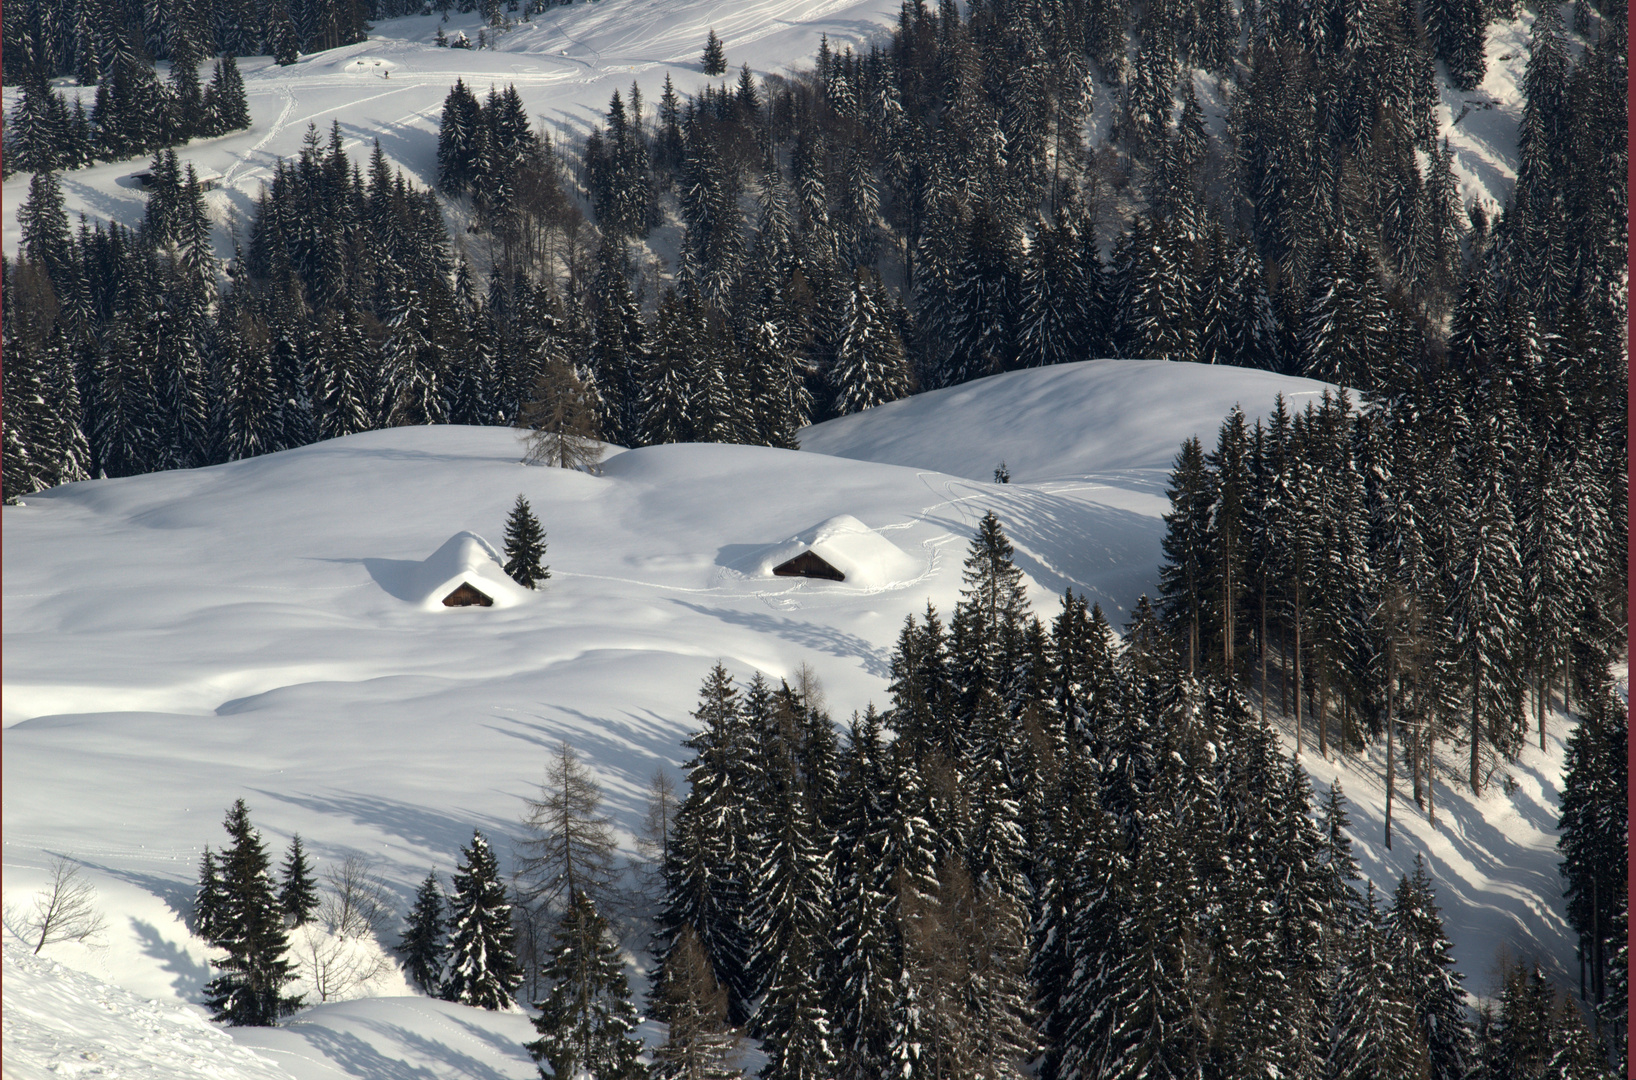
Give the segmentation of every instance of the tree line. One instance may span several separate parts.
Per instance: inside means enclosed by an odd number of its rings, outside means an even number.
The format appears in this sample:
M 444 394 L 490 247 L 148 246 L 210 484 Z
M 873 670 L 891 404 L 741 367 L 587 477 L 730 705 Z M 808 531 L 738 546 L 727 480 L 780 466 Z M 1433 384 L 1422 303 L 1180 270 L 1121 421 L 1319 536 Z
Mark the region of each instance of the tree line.
M 201 137 L 212 137 L 248 127 L 251 122 L 242 79 L 232 55 L 216 61 L 209 84 L 200 88 L 196 61 L 174 62 L 167 84 L 160 84 L 151 68 L 131 62 L 121 63 L 98 84 L 93 107 L 88 115 L 77 96 L 71 110 L 63 96 L 39 80 L 27 82 L 6 131 L 6 175 L 19 171 L 46 173 L 77 169 L 102 161 L 117 161 L 145 155 Z
M 170 0 L 22 0 L 3 28 L 3 46 L 7 59 L 4 85 L 42 85 L 57 77 L 73 77 L 80 86 L 93 86 L 127 68 L 145 69 L 151 77 L 154 61 L 169 61 L 173 68 L 192 68 L 208 57 L 272 56 L 280 64 L 294 63 L 299 53 L 324 50 L 365 40 L 369 19 L 398 17 L 421 11 L 423 0 L 273 0 L 264 4 L 247 0 L 202 0 L 184 3 Z
M 1457 738 L 1468 745 L 1468 784 L 1477 793 L 1496 762 L 1514 756 L 1536 726 L 1542 750 L 1549 701 L 1595 703 L 1608 693 L 1608 665 L 1622 653 L 1625 630 L 1625 481 L 1619 409 L 1583 384 L 1584 372 L 1553 361 L 1536 339 L 1419 392 L 1375 399 L 1359 410 L 1343 391 L 1294 414 L 1281 395 L 1271 416 L 1251 426 L 1240 410 L 1229 415 L 1211 453 L 1195 437 L 1183 445 L 1171 477 L 1158 611 L 1182 647 L 1190 673 L 1212 671 L 1295 717 L 1298 749 L 1310 723 L 1325 757 L 1338 728 L 1342 750 L 1382 736 L 1402 749 L 1416 803 L 1431 811 L 1429 764 L 1438 740 Z
M 365 176 L 317 136 L 271 182 L 224 289 L 207 252 L 195 258 L 198 287 L 185 303 L 155 296 L 156 240 L 142 230 L 75 248 L 47 180 L 24 208 L 32 229 L 7 282 L 52 277 L 52 289 L 18 288 L 12 348 L 28 355 L 8 386 L 8 498 L 79 473 L 42 433 L 79 427 L 90 448 L 80 468 L 109 475 L 232 459 L 366 427 L 402 423 L 513 423 L 530 400 L 557 399 L 575 435 L 631 444 L 689 440 L 790 445 L 802 424 L 995 372 L 1102 355 L 1232 363 L 1314 376 L 1377 395 L 1423 397 L 1449 376 L 1532 351 L 1571 377 L 1572 391 L 1608 403 L 1623 380 L 1624 143 L 1604 136 L 1620 127 L 1625 74 L 1622 12 L 1575 4 L 1571 29 L 1555 5 L 1542 5 L 1529 44 L 1517 183 L 1503 211 L 1459 204 L 1448 152 L 1431 131 L 1439 62 L 1460 73 L 1458 55 L 1502 9 L 1484 4 L 1362 4 L 1316 17 L 1299 5 L 1265 3 L 1237 12 L 1187 0 L 1135 16 L 1118 2 L 905 4 L 887 38 L 864 54 L 822 45 L 811 72 L 725 82 L 684 100 L 667 77 L 650 110 L 639 86 L 617 95 L 583 147 L 557 147 L 530 126 L 514 88 L 480 97 L 460 81 L 445 101 L 438 157 L 442 206 L 372 162 Z M 120 385 L 141 399 L 124 412 L 151 430 L 177 426 L 177 405 L 143 386 L 192 379 L 214 431 L 190 447 L 104 455 L 96 367 L 83 356 L 115 347 L 154 354 Z M 163 330 L 178 307 L 205 312 L 185 346 L 202 360 L 173 360 Z M 660 268 L 644 240 L 658 224 L 681 226 L 679 262 Z M 451 205 L 469 225 L 481 270 L 457 255 L 442 214 Z M 45 388 L 61 348 L 76 350 L 74 402 Z M 271 354 L 211 378 L 176 375 L 175 367 L 229 368 L 228 355 Z M 104 299 L 87 315 L 79 290 L 123 293 L 124 319 Z M 1100 109 L 1099 142 L 1086 143 L 1086 123 Z

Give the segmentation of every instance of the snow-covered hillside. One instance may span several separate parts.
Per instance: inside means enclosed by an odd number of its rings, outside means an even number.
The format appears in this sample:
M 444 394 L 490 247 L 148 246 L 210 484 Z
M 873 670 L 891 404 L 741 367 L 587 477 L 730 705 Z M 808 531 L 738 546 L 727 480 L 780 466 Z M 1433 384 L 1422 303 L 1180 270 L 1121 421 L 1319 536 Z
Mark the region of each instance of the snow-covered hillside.
M 281 68 L 262 56 L 240 60 L 253 124 L 250 129 L 180 147 L 180 158 L 221 181 L 206 197 L 218 227 L 218 248 L 224 255 L 231 250 L 230 231 L 243 235 L 256 197 L 279 157 L 295 157 L 310 123 L 325 133 L 338 120 L 347 146 L 357 158 L 378 138 L 387 157 L 423 185 L 435 183 L 437 130 L 443 100 L 457 77 L 478 89 L 515 84 L 530 114 L 555 138 L 580 138 L 601 119 L 614 92 L 638 83 L 651 104 L 668 71 L 683 95 L 711 82 L 701 72 L 700 53 L 710 28 L 723 38 L 731 71 L 746 62 L 759 76 L 810 66 L 824 34 L 838 48 L 864 47 L 896 19 L 896 0 L 754 0 L 726 5 L 710 0 L 603 0 L 552 8 L 497 35 L 490 50 L 444 49 L 432 44 L 439 28 L 477 40 L 479 15 L 421 16 L 378 22 L 366 42 L 305 56 Z M 1503 205 L 1516 175 L 1516 135 L 1531 13 L 1523 11 L 1516 20 L 1492 22 L 1487 39 L 1487 77 L 1473 92 L 1461 93 L 1444 81 L 1436 122 L 1451 143 L 1462 199 Z M 147 167 L 143 159 L 102 164 L 62 176 L 68 214 L 139 224 L 147 199 L 131 176 Z M 3 184 L 3 248 L 13 256 L 19 243 L 16 209 L 26 198 L 30 176 L 20 173 Z M 1216 121 L 1224 107 L 1207 84 L 1204 97 Z M 2 98 L 8 117 L 20 96 L 19 88 L 7 87 Z M 71 95 L 80 91 L 64 78 L 57 88 Z M 1100 116 L 1114 95 L 1098 93 Z
M 733 72 L 745 62 L 760 76 L 810 64 L 824 34 L 838 47 L 861 46 L 897 15 L 897 0 L 760 0 L 724 5 L 712 0 L 604 0 L 554 7 L 496 36 L 492 50 L 438 48 L 433 43 L 438 28 L 476 40 L 483 21 L 476 13 L 379 21 L 366 42 L 305 56 L 292 66 L 278 67 L 267 56 L 240 59 L 252 121 L 251 129 L 212 139 L 196 140 L 177 152 L 203 175 L 220 175 L 218 187 L 206 196 L 223 242 L 231 225 L 243 232 L 255 200 L 278 158 L 297 156 L 309 123 L 325 134 L 336 120 L 354 157 L 365 157 L 377 138 L 389 160 L 425 186 L 436 182 L 437 131 L 443 102 L 455 80 L 462 77 L 479 92 L 515 84 L 531 116 L 554 138 L 581 138 L 604 115 L 612 94 L 637 82 L 651 102 L 669 72 L 679 93 L 691 94 L 711 81 L 702 74 L 700 56 L 709 29 L 721 36 Z M 62 176 L 67 211 L 137 225 L 147 199 L 130 175 L 147 167 L 147 159 L 102 164 Z M 30 176 L 19 173 L 4 184 L 4 251 L 14 256 L 19 241 L 15 210 L 26 198 Z M 21 91 L 7 86 L 3 97 L 8 117 Z M 59 88 L 73 95 L 72 80 L 59 80 Z
M 447 873 L 474 826 L 506 843 L 556 741 L 568 738 L 597 769 L 618 824 L 635 829 L 648 776 L 679 764 L 699 681 L 718 657 L 737 675 L 817 670 L 837 719 L 885 695 L 888 654 L 905 616 L 931 602 L 947 613 L 959 597 L 961 562 L 975 521 L 991 509 L 1003 520 L 1042 613 L 1067 586 L 1101 601 L 1115 625 L 1156 576 L 1165 478 L 1179 441 L 1194 433 L 1209 441 L 1234 403 L 1259 417 L 1279 390 L 1301 403 L 1321 385 L 1238 369 L 1096 360 L 992 378 L 807 430 L 801 451 L 685 444 L 614 453 L 600 477 L 518 464 L 521 448 L 509 430 L 444 427 L 380 431 L 215 468 L 69 485 L 4 509 L 4 894 L 14 909 L 32 898 L 54 854 L 74 859 L 95 886 L 109 925 L 99 944 L 47 946 L 49 958 L 100 981 L 62 980 L 8 946 L 4 979 L 7 1077 L 97 1066 L 78 1054 L 155 1031 L 176 1033 L 176 1061 L 228 1053 L 191 1022 L 208 971 L 204 947 L 183 928 L 201 846 L 220 844 L 223 808 L 240 795 L 275 850 L 300 831 L 321 872 L 350 850 L 372 858 L 401 911 L 429 867 Z M 1320 788 L 1338 775 L 1350 799 L 1363 870 L 1388 888 L 1419 852 L 1428 859 L 1469 986 L 1485 991 L 1496 950 L 1537 957 L 1560 979 L 1573 961 L 1555 873 L 1555 812 L 1564 729 L 1555 725 L 1548 755 L 1531 750 L 1477 803 L 1450 769 L 1439 789 L 1439 827 L 1400 801 L 1394 851 L 1380 848 L 1380 759 L 1305 760 Z M 319 1006 L 283 1030 L 232 1035 L 295 1076 L 529 1076 L 526 1018 L 403 997 Z M 432 554 L 465 529 L 496 543 L 516 494 L 525 494 L 547 530 L 550 582 L 511 607 L 443 608 L 412 587 Z M 856 562 L 862 575 L 841 583 L 769 576 L 770 559 L 792 538 L 825 537 Z M 1004 457 L 1015 479 L 1004 487 L 985 478 Z M 244 1076 L 261 1076 L 256 1060 L 222 1057 Z M 53 1033 L 60 1010 L 79 1041 Z

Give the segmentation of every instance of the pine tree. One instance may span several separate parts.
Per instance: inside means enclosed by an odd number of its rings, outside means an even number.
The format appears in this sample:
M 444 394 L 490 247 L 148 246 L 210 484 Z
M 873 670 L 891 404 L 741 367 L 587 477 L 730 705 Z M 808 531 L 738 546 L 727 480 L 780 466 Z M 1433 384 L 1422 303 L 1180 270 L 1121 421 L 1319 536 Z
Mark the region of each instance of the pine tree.
M 396 950 L 401 957 L 410 980 L 425 994 L 437 993 L 446 959 L 442 893 L 435 872 L 429 872 L 417 891 L 414 904 L 406 919 Z
M 296 977 L 293 964 L 286 956 L 288 945 L 279 904 L 274 892 L 267 855 L 258 831 L 251 825 L 244 801 L 239 798 L 229 810 L 224 825 L 233 842 L 220 856 L 221 908 L 213 919 L 213 944 L 225 951 L 225 956 L 212 959 L 212 966 L 220 972 L 205 988 L 205 1005 L 212 1010 L 212 1019 L 236 1026 L 275 1026 L 279 1018 L 301 1007 L 301 997 L 281 993 Z
M 701 61 L 703 73 L 708 76 L 719 76 L 725 74 L 727 67 L 723 44 L 711 27 L 708 33 Z
M 1598 1006 L 1609 1000 L 1613 977 L 1620 973 L 1615 959 L 1627 949 L 1621 913 L 1627 901 L 1627 882 L 1623 871 L 1628 859 L 1626 804 L 1628 781 L 1626 766 L 1627 712 L 1621 703 L 1605 699 L 1594 703 L 1589 715 L 1577 725 L 1568 740 L 1560 812 L 1559 846 L 1569 922 L 1578 934 L 1583 996 Z
M 192 923 L 195 934 L 208 942 L 216 939 L 224 905 L 223 890 L 218 860 L 207 845 L 201 858 L 198 889 L 195 894 Z
M 1398 973 L 1428 1055 L 1428 1080 L 1465 1080 L 1471 1060 L 1471 1046 L 1461 974 L 1453 969 L 1452 943 L 1447 939 L 1423 859 L 1417 854 L 1414 875 L 1401 878 L 1384 921 Z
M 542 1064 L 541 1077 L 595 1076 L 599 1080 L 644 1080 L 649 1070 L 637 1059 L 643 1044 L 633 1033 L 640 1020 L 630 999 L 623 962 L 611 937 L 609 926 L 587 894 L 575 891 L 555 930 L 547 974 L 553 983 L 549 998 L 536 1004 L 542 1013 L 532 1022 L 541 1039 L 526 1045 L 533 1059 L 550 1065 L 549 1073 Z
M 1392 951 L 1384 939 L 1372 881 L 1362 906 L 1357 936 L 1350 942 L 1345 962 L 1334 989 L 1335 1019 L 1329 1054 L 1329 1075 L 1338 1080 L 1373 1080 L 1378 1077 L 1410 1077 L 1425 1053 L 1412 1006 L 1406 999 L 1400 970 L 1395 967 Z
M 310 921 L 319 904 L 317 888 L 309 867 L 299 834 L 294 834 L 281 872 L 282 881 L 279 896 L 279 904 L 282 912 L 297 928 Z
M 453 894 L 450 898 L 448 964 L 440 992 L 444 999 L 491 1010 L 507 1009 L 523 978 L 516 956 L 515 930 L 504 884 L 500 879 L 497 861 L 481 831 L 475 831 L 470 845 L 462 849 L 461 862 L 452 878 Z
M 550 579 L 549 568 L 542 563 L 546 552 L 545 535 L 537 518 L 533 515 L 529 503 L 521 493 L 507 520 L 504 544 L 506 559 L 505 572 L 521 585 L 531 589 L 537 588 L 538 583 Z
M 886 320 L 879 304 L 879 283 L 871 282 L 867 271 L 858 271 L 849 296 L 834 360 L 829 370 L 829 380 L 835 392 L 834 410 L 839 415 L 846 415 L 889 402 L 905 395 L 909 389 L 909 371 L 901 342 Z
M 1172 509 L 1165 517 L 1167 532 L 1161 545 L 1167 562 L 1160 567 L 1161 599 L 1160 609 L 1166 625 L 1185 649 L 1189 676 L 1199 674 L 1204 657 L 1203 646 L 1214 630 L 1207 613 L 1209 586 L 1206 573 L 1211 555 L 1211 509 L 1215 500 L 1215 477 L 1208 468 L 1198 438 L 1187 440 L 1177 458 L 1168 493 Z

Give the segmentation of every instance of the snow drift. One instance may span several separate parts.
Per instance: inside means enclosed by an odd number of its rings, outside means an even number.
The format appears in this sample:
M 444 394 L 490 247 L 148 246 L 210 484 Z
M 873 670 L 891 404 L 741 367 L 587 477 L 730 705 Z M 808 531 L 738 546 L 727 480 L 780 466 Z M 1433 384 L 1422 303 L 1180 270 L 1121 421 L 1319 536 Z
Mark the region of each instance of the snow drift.
M 776 567 L 808 550 L 845 575 L 845 586 L 857 589 L 883 589 L 913 580 L 925 573 L 925 566 L 852 515 L 840 514 L 766 549 L 744 562 L 742 568 L 749 576 L 772 577 Z

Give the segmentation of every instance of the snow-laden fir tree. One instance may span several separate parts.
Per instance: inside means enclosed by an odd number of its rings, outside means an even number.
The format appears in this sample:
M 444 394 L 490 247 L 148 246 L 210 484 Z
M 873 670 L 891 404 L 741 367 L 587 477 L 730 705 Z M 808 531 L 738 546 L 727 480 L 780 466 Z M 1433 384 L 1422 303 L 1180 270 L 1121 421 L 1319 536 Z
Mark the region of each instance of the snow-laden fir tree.
M 224 902 L 218 859 L 207 844 L 201 857 L 198 886 L 195 893 L 192 922 L 192 928 L 195 934 L 206 941 L 214 941 Z
M 515 581 L 527 588 L 533 589 L 551 576 L 549 569 L 543 562 L 546 551 L 545 534 L 525 497 L 520 494 L 508 517 L 504 538 L 505 572 Z
M 213 932 L 211 943 L 226 954 L 212 957 L 211 964 L 219 973 L 204 988 L 212 1019 L 236 1026 L 273 1026 L 284 1016 L 301 1006 L 301 997 L 282 993 L 296 977 L 293 963 L 287 958 L 288 944 L 280 906 L 274 890 L 269 859 L 258 831 L 252 826 L 244 800 L 238 799 L 229 810 L 224 825 L 233 843 L 221 852 L 219 864 L 221 879 L 220 908 L 212 919 Z
M 417 890 L 415 901 L 405 921 L 399 943 L 395 948 L 401 958 L 409 980 L 425 994 L 437 993 L 446 958 L 446 946 L 442 892 L 435 872 L 429 872 Z
M 481 831 L 475 831 L 470 845 L 462 849 L 461 861 L 452 877 L 453 892 L 449 899 L 448 964 L 440 992 L 445 999 L 492 1010 L 507 1009 L 524 976 L 517 963 L 514 926 L 504 884 L 500 879 L 497 861 Z
M 900 398 L 909 391 L 909 371 L 902 344 L 887 320 L 880 302 L 880 288 L 867 271 L 859 271 L 855 277 L 842 320 L 840 338 L 827 376 L 835 393 L 834 410 L 839 416 L 854 413 Z
M 1466 1011 L 1466 995 L 1460 985 L 1463 976 L 1453 968 L 1452 943 L 1448 940 L 1423 859 L 1417 854 L 1413 876 L 1402 876 L 1384 918 L 1387 943 L 1426 1051 L 1429 1068 L 1428 1080 L 1465 1080 L 1471 1061 L 1471 1043 Z
M 548 966 L 544 972 L 553 982 L 549 996 L 535 1005 L 542 1012 L 532 1021 L 541 1038 L 527 1045 L 530 1055 L 541 1064 L 540 1076 L 564 1078 L 594 1077 L 598 1080 L 646 1080 L 648 1068 L 638 1060 L 643 1045 L 634 1032 L 640 1020 L 631 1001 L 622 959 L 607 922 L 587 895 L 576 891 L 555 928 Z
M 1378 1077 L 1411 1076 L 1427 1053 L 1403 977 L 1383 927 L 1372 881 L 1360 909 L 1357 936 L 1349 942 L 1333 992 L 1333 1026 L 1329 1051 L 1329 1075 L 1337 1080 L 1371 1080 Z

